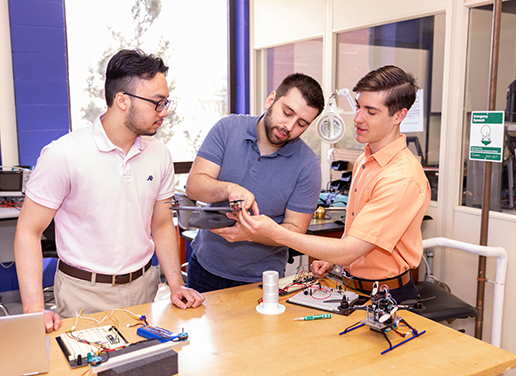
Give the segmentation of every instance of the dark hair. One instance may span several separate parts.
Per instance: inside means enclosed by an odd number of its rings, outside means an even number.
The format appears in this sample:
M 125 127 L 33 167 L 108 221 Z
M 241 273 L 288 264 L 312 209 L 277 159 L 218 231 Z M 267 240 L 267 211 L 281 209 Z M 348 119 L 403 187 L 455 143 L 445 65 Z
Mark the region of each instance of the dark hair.
M 292 88 L 296 88 L 300 91 L 308 106 L 318 109 L 317 117 L 324 110 L 324 96 L 321 87 L 317 81 L 311 77 L 302 73 L 294 73 L 285 77 L 277 88 L 276 93 L 275 101 L 287 94 Z
M 168 68 L 160 57 L 145 54 L 142 50 L 138 49 L 132 50 L 124 49 L 115 54 L 110 60 L 107 66 L 106 72 L 105 89 L 105 95 L 107 106 L 111 107 L 117 93 L 122 92 L 130 92 L 134 91 L 138 80 L 143 79 L 148 80 L 153 78 L 159 73 L 166 75 Z
M 409 110 L 415 101 L 418 88 L 412 74 L 407 73 L 397 66 L 387 65 L 370 72 L 360 79 L 353 89 L 354 92 L 360 92 L 364 91 L 375 92 L 387 92 L 383 103 L 389 109 L 389 116 L 393 116 L 398 111 L 404 108 Z

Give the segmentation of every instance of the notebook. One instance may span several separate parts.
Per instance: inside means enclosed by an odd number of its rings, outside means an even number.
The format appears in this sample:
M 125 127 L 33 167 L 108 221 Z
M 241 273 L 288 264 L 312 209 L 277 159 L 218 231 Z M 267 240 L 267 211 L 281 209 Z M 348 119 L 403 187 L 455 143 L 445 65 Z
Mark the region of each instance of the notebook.
M 0 376 L 15 375 L 38 374 L 49 372 L 49 342 L 46 334 L 44 322 L 44 312 L 35 313 L 0 317 Z

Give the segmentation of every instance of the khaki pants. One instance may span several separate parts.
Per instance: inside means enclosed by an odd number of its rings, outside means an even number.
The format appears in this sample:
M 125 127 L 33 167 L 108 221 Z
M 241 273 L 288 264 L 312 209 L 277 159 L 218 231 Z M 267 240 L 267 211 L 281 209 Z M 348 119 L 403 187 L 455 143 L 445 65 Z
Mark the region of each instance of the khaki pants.
M 94 283 L 69 276 L 57 269 L 55 276 L 54 290 L 57 312 L 61 318 L 73 317 L 83 309 L 82 314 L 87 314 L 153 302 L 158 289 L 159 279 L 159 273 L 157 268 L 152 267 L 137 279 L 129 283 L 121 285 L 113 285 L 106 283 Z

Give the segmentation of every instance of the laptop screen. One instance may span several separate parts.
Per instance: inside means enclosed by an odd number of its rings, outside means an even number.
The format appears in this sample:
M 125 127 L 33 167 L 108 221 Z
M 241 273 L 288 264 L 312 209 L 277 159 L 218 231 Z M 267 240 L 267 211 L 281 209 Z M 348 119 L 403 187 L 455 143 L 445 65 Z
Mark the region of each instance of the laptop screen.
M 49 342 L 46 334 L 44 322 L 44 315 L 42 311 L 39 313 L 35 313 L 0 317 L 0 376 L 9 375 L 21 375 L 45 373 L 49 371 Z
M 18 197 L 23 195 L 23 180 L 24 176 L 22 170 L 10 171 L 0 170 L 0 196 L 5 197 Z

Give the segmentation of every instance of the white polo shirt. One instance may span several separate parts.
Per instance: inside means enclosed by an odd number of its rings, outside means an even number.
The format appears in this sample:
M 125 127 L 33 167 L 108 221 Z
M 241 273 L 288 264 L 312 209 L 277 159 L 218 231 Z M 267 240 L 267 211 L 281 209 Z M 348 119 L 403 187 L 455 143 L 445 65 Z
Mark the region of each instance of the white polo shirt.
M 51 143 L 43 149 L 26 188 L 26 195 L 38 204 L 57 210 L 54 218 L 56 227 L 56 243 L 59 257 L 67 264 L 93 272 L 105 274 L 125 274 L 143 267 L 153 255 L 154 245 L 151 236 L 151 222 L 154 204 L 159 200 L 170 198 L 174 192 L 174 171 L 170 153 L 163 143 L 151 137 L 143 136 L 137 138 L 127 155 L 109 140 L 101 123 L 102 114 L 94 122 L 92 126 L 72 132 Z

